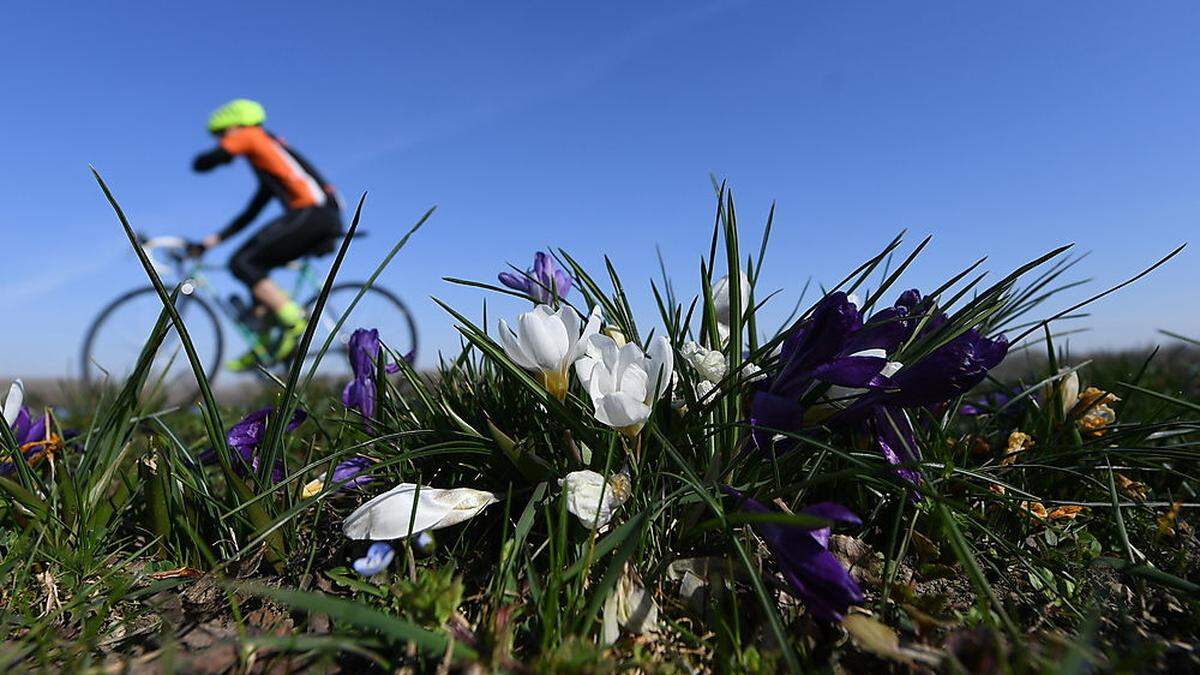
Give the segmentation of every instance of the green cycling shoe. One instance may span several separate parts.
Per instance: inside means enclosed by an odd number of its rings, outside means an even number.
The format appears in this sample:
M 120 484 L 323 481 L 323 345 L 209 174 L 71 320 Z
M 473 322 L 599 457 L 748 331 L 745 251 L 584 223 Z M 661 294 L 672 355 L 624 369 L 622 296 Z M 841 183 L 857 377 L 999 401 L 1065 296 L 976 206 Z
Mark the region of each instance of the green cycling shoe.
M 274 355 L 274 359 L 278 362 L 286 361 L 295 351 L 298 344 L 308 327 L 308 320 L 300 320 L 284 329 L 275 348 Z
M 232 372 L 244 372 L 252 369 L 259 363 L 269 364 L 283 362 L 293 354 L 308 326 L 308 321 L 301 321 L 283 329 L 272 353 L 268 351 L 261 343 L 237 358 L 226 362 L 226 369 Z

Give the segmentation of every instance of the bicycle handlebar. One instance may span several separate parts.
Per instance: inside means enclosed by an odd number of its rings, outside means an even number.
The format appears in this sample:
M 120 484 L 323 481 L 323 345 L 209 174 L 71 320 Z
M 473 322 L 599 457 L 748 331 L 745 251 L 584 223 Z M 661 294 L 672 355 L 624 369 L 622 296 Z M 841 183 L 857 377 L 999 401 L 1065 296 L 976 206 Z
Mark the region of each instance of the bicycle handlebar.
M 138 239 L 141 246 L 154 267 L 160 275 L 166 275 L 175 272 L 178 265 L 188 256 L 189 242 L 181 237 L 175 236 L 168 236 L 146 237 L 139 234 Z M 160 250 L 169 258 L 172 264 L 166 264 L 156 256 L 155 252 Z

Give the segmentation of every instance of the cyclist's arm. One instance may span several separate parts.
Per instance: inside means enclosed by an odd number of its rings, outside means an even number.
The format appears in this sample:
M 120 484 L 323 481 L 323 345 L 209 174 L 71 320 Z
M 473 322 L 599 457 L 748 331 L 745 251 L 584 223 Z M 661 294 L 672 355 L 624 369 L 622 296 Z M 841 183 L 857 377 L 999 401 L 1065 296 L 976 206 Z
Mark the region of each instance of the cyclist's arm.
M 272 197 L 272 192 L 265 183 L 260 182 L 258 189 L 245 209 L 232 220 L 227 226 L 217 233 L 218 238 L 223 241 L 235 235 L 256 219 L 264 207 L 269 203 Z
M 205 152 L 196 156 L 193 162 L 193 170 L 197 172 L 207 172 L 221 165 L 229 163 L 234 159 L 234 155 L 220 145 L 210 151 Z

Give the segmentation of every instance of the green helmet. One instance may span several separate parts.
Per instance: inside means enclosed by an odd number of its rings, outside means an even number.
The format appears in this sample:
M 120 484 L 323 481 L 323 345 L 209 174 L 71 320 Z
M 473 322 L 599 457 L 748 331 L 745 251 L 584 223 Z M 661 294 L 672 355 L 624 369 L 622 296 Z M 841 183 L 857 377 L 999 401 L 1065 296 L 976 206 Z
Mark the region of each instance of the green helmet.
M 265 111 L 261 104 L 247 99 L 235 99 L 221 106 L 210 115 L 208 122 L 208 128 L 210 132 L 219 132 L 234 126 L 250 126 L 261 125 L 266 119 Z

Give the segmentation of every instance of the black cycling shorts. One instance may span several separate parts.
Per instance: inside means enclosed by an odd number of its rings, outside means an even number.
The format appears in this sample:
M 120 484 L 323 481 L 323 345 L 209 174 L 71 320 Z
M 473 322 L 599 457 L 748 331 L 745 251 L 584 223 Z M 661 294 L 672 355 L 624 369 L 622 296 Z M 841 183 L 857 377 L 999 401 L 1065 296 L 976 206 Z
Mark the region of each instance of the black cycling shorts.
M 234 253 L 229 262 L 229 267 L 234 276 L 250 287 L 267 277 L 272 269 L 277 268 L 325 246 L 329 240 L 342 234 L 342 224 L 340 214 L 332 205 L 291 210 L 265 225 Z

